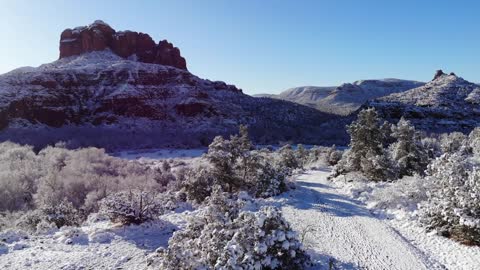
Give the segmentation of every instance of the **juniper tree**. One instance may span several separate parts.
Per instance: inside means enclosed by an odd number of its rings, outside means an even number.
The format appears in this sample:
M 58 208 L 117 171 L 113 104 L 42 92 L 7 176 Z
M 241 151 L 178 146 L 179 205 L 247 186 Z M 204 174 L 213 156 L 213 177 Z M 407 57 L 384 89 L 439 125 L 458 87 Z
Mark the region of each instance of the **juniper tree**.
M 423 174 L 428 164 L 428 157 L 426 152 L 422 147 L 419 135 L 409 121 L 406 120 L 402 117 L 396 125 L 392 127 L 392 136 L 396 139 L 395 143 L 390 146 L 392 159 L 396 161 L 399 171 L 399 176 L 410 175 L 417 173 Z
M 375 181 L 382 180 L 386 180 L 392 177 L 393 173 L 390 166 L 387 154 L 384 150 L 385 138 L 384 132 L 382 131 L 381 120 L 374 108 L 369 108 L 359 112 L 357 120 L 347 126 L 347 131 L 351 137 L 350 144 L 350 149 L 343 155 L 342 159 L 335 168 L 334 175 L 338 175 L 356 171 L 361 172 L 370 179 Z

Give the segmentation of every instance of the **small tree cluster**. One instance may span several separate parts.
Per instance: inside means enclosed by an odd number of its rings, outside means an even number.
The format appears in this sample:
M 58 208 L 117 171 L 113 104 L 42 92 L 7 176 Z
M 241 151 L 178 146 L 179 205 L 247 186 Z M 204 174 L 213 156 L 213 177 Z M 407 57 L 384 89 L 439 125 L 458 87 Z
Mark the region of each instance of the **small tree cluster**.
M 428 200 L 421 206 L 422 222 L 426 224 L 427 228 L 433 230 L 437 230 L 440 234 L 451 237 L 465 243 L 480 245 L 480 174 L 478 170 L 467 156 L 463 156 L 458 153 L 450 154 L 448 153 L 443 155 L 430 164 L 427 171 L 428 175 L 426 179 L 429 187 L 427 194 Z
M 409 176 L 416 174 L 422 175 L 430 160 L 437 155 L 438 147 L 434 140 L 422 140 L 422 136 L 417 132 L 412 124 L 403 118 L 395 125 L 392 125 L 380 119 L 374 109 L 370 108 L 362 111 L 358 114 L 358 119 L 348 126 L 348 131 L 351 137 L 350 149 L 346 151 L 334 169 L 333 177 L 351 172 L 361 172 L 366 178 L 376 181 L 392 180 L 398 177 Z
M 309 264 L 310 258 L 302 248 L 301 244 L 285 219 L 277 209 L 269 207 L 265 207 L 256 212 L 242 211 L 242 206 L 246 203 L 245 198 L 239 197 L 235 198 L 230 195 L 216 190 L 209 200 L 208 205 L 204 212 L 190 221 L 185 230 L 176 232 L 169 241 L 169 247 L 158 251 L 155 257 L 150 259 L 150 264 L 163 269 L 296 269 L 302 269 Z
M 279 151 L 281 158 L 277 162 L 269 153 L 262 151 L 255 151 L 248 137 L 247 127 L 241 126 L 239 135 L 231 136 L 230 140 L 226 140 L 221 137 L 216 137 L 210 145 L 208 152 L 205 156 L 213 168 L 200 168 L 191 171 L 186 174 L 186 179 L 184 186 L 185 191 L 190 199 L 200 202 L 211 194 L 211 186 L 216 185 L 220 186 L 223 190 L 231 193 L 239 191 L 247 191 L 256 196 L 265 197 L 276 195 L 286 190 L 287 186 L 285 182 L 289 171 L 285 168 L 298 167 L 297 154 L 290 148 L 286 147 Z

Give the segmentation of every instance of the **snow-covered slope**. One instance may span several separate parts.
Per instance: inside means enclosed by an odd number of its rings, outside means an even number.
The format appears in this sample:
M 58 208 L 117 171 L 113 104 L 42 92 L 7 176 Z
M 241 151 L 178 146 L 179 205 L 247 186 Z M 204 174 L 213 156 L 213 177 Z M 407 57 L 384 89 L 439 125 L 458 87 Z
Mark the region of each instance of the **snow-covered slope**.
M 270 95 L 270 97 L 286 100 L 309 106 L 317 109 L 321 111 L 338 115 L 346 115 L 350 114 L 356 110 L 368 100 L 388 95 L 394 93 L 402 92 L 423 85 L 424 83 L 413 81 L 394 79 L 384 79 L 380 80 L 362 80 L 351 83 L 347 83 L 337 87 L 321 87 L 309 86 L 293 88 L 287 90 L 278 95 Z M 256 95 L 259 96 L 267 96 L 265 95 Z
M 1 139 L 15 140 L 25 143 L 41 144 L 61 140 L 75 140 L 76 144 L 108 147 L 111 143 L 122 147 L 131 142 L 135 148 L 174 145 L 195 146 L 208 144 L 215 135 L 232 133 L 236 131 L 239 124 L 248 124 L 254 137 L 260 143 L 276 143 L 280 141 L 295 140 L 305 143 L 320 143 L 336 136 L 324 135 L 326 129 L 321 126 L 334 117 L 299 104 L 268 98 L 256 98 L 243 94 L 240 89 L 222 82 L 215 82 L 199 78 L 186 70 L 164 65 L 139 62 L 134 59 L 124 59 L 107 49 L 64 58 L 36 68 L 22 68 L 0 76 L 0 119 Z
M 427 131 L 439 132 L 460 131 L 467 132 L 480 124 L 480 111 L 478 106 L 480 102 L 480 87 L 459 77 L 452 73 L 448 74 L 438 71 L 434 79 L 423 86 L 404 92 L 392 94 L 372 101 L 364 106 L 375 107 L 383 117 L 394 122 L 399 120 L 402 116 L 410 120 L 418 127 Z

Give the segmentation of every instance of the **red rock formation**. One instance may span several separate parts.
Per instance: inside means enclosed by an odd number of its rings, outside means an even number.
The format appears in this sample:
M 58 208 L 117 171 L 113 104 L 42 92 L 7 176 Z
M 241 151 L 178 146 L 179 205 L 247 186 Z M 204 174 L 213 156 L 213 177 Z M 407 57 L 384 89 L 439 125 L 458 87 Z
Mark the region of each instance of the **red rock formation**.
M 182 69 L 187 70 L 185 59 L 181 55 L 179 49 L 166 40 L 160 41 L 157 45 L 148 34 L 140 33 L 131 31 L 117 32 L 108 25 L 102 21 L 96 21 L 92 24 L 85 27 L 78 27 L 74 29 L 67 29 L 62 32 L 60 40 L 60 58 L 82 54 L 87 52 L 104 50 L 108 48 L 118 55 L 125 58 L 136 55 L 138 61 L 148 63 L 152 63 L 171 66 Z

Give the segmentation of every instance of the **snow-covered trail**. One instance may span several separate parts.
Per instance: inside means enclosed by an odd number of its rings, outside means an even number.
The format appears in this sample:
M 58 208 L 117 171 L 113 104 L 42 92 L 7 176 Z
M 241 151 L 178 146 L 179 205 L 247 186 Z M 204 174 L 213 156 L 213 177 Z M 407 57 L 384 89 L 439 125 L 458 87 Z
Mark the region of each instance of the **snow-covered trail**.
M 385 222 L 371 215 L 369 211 L 359 203 L 338 192 L 334 186 L 326 179 L 329 173 L 328 169 L 313 171 L 309 171 L 298 177 L 298 188 L 281 196 L 279 202 L 286 218 L 299 233 L 299 237 L 303 239 L 305 246 L 315 252 L 317 260 L 324 263 L 316 268 L 329 269 L 329 265 L 324 265 L 332 259 L 334 269 L 403 269 L 407 270 L 430 269 L 446 269 L 440 264 L 431 260 L 398 233 Z

